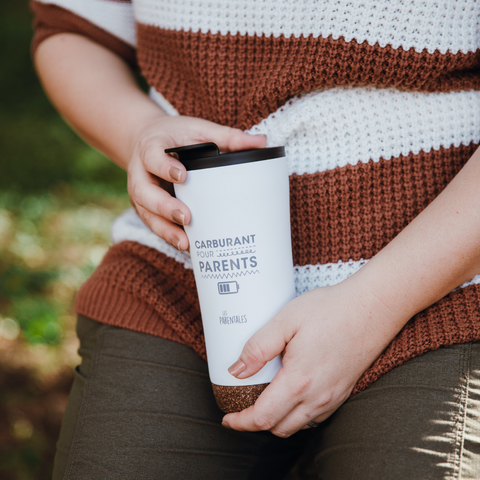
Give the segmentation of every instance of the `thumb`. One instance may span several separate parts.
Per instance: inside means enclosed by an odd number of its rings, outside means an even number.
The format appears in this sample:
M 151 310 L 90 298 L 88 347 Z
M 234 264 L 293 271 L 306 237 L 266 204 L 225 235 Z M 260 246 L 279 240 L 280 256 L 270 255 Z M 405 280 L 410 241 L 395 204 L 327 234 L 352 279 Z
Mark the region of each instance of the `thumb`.
M 239 379 L 247 378 L 255 374 L 263 368 L 267 362 L 271 360 L 281 353 L 282 353 L 286 346 L 293 336 L 293 332 L 288 332 L 286 322 L 281 322 L 273 319 L 255 333 L 246 343 L 238 360 L 228 369 L 229 373 Z
M 209 141 L 214 141 L 222 151 L 230 152 L 247 149 L 264 148 L 266 145 L 266 136 L 262 134 L 252 135 L 236 128 L 233 128 L 217 124 L 209 124 L 208 136 L 212 139 Z

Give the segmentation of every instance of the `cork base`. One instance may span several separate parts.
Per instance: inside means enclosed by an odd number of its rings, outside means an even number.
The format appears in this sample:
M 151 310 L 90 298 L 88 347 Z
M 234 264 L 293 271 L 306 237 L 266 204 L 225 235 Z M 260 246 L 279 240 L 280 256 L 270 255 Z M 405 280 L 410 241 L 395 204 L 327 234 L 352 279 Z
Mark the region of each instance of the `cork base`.
M 269 385 L 269 383 L 256 385 L 234 386 L 220 386 L 212 383 L 213 390 L 218 407 L 225 413 L 232 413 L 241 411 L 249 407 L 254 404 L 256 400 L 267 386 Z

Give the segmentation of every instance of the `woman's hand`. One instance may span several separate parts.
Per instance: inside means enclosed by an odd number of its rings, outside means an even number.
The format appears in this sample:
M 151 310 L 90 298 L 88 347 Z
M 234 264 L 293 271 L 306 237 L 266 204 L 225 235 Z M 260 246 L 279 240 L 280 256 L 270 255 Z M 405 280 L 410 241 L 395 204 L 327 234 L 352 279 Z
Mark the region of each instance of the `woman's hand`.
M 359 284 L 353 277 L 333 287 L 318 288 L 298 297 L 289 303 L 267 324 L 252 336 L 245 346 L 239 359 L 228 371 L 238 378 L 247 378 L 259 371 L 268 361 L 284 351 L 283 366 L 271 383 L 260 396 L 254 405 L 241 412 L 226 415 L 222 424 L 233 429 L 250 431 L 267 430 L 280 437 L 287 437 L 305 427 L 310 421 L 321 422 L 333 413 L 349 396 L 358 379 L 375 360 L 396 334 L 391 327 L 392 314 L 378 299 Z
M 132 203 L 143 220 L 154 232 L 181 250 L 188 250 L 188 239 L 179 225 L 189 224 L 190 213 L 186 206 L 170 195 L 161 185 L 168 190 L 172 183 L 185 182 L 186 172 L 182 164 L 171 156 L 164 153 L 165 148 L 208 142 L 215 142 L 223 152 L 264 147 L 266 143 L 265 135 L 251 136 L 240 130 L 223 126 L 201 119 L 182 116 L 169 116 L 140 89 L 130 68 L 122 59 L 108 49 L 81 35 L 62 33 L 48 38 L 41 43 L 35 54 L 35 63 L 46 92 L 64 117 L 88 143 L 102 152 L 115 163 L 128 172 L 128 189 Z
M 167 148 L 214 141 L 222 151 L 231 151 L 265 147 L 266 137 L 262 135 L 252 136 L 240 130 L 223 126 L 201 119 L 182 116 L 171 117 L 162 115 L 146 123 L 137 134 L 132 157 L 128 166 L 128 189 L 132 203 L 140 216 L 153 232 L 180 250 L 187 250 L 189 246 L 187 236 L 180 226 L 187 225 L 192 218 L 187 206 L 171 195 L 169 187 L 173 183 L 178 184 L 185 181 L 187 173 L 184 166 L 178 160 L 163 151 Z
M 356 273 L 336 286 L 316 289 L 294 299 L 248 341 L 239 360 L 228 370 L 238 378 L 247 378 L 260 370 L 265 363 L 284 351 L 283 367 L 251 408 L 224 417 L 225 426 L 238 430 L 268 430 L 279 436 L 288 436 L 304 427 L 312 420 L 318 422 L 327 418 L 348 398 L 356 382 L 367 368 L 371 365 L 411 317 L 422 311 L 480 272 L 480 148 L 438 197 L 387 245 Z

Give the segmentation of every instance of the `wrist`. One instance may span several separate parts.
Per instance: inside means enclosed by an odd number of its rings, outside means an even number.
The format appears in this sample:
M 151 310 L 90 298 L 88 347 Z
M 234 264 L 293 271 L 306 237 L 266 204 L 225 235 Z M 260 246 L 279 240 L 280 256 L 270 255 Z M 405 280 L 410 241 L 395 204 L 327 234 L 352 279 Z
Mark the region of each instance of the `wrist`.
M 152 105 L 146 105 L 143 109 L 139 109 L 131 123 L 131 127 L 129 133 L 126 143 L 127 143 L 126 153 L 124 161 L 125 163 L 124 169 L 128 171 L 128 166 L 136 150 L 142 141 L 152 136 L 162 133 L 162 124 L 168 116 L 162 109 L 152 102 Z
M 352 304 L 355 309 L 351 317 L 364 322 L 362 326 L 366 334 L 365 338 L 373 340 L 372 347 L 380 354 L 414 314 L 399 303 L 395 292 L 390 289 L 389 284 L 383 281 L 381 275 L 373 268 L 368 269 L 368 262 L 361 270 L 344 281 L 340 284 L 348 297 L 353 298 Z M 370 267 L 374 267 L 373 263 Z

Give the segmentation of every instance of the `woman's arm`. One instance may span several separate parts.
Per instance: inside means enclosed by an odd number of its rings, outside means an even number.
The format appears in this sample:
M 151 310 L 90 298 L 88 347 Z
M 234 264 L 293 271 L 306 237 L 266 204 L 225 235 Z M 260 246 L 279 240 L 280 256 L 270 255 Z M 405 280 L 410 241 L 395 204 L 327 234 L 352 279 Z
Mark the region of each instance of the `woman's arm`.
M 337 286 L 316 289 L 292 301 L 248 342 L 232 373 L 242 378 L 252 375 L 267 361 L 285 349 L 284 366 L 254 406 L 240 413 L 225 416 L 225 424 L 240 430 L 272 430 L 276 435 L 287 436 L 301 428 L 312 419 L 323 420 L 347 399 L 356 382 L 410 318 L 480 271 L 480 155 L 478 151 L 439 197 L 385 248 L 357 273 Z M 249 136 L 240 131 L 195 118 L 169 117 L 139 89 L 128 66 L 121 58 L 87 38 L 73 34 L 57 34 L 41 43 L 35 54 L 35 62 L 45 90 L 66 120 L 90 143 L 129 172 L 128 189 L 136 209 L 153 231 L 182 250 L 188 248 L 188 239 L 178 224 L 187 224 L 191 216 L 186 206 L 160 188 L 159 178 L 174 183 L 183 182 L 187 175 L 181 163 L 164 153 L 164 149 L 173 146 L 213 141 L 224 150 L 264 147 L 266 138 Z
M 76 34 L 62 33 L 48 38 L 41 43 L 35 53 L 35 65 L 45 90 L 61 114 L 84 139 L 128 172 L 128 190 L 133 204 L 145 223 L 157 234 L 182 250 L 188 249 L 188 240 L 185 233 L 178 225 L 189 224 L 190 213 L 187 207 L 160 187 L 160 179 L 174 183 L 182 183 L 186 177 L 186 170 L 179 161 L 164 153 L 164 148 L 213 141 L 224 151 L 265 147 L 265 136 L 251 136 L 241 131 L 196 118 L 180 116 L 170 117 L 148 97 L 138 86 L 131 70 L 124 60 L 106 48 L 85 37 Z
M 480 272 L 480 148 L 442 193 L 390 243 L 354 275 L 336 286 L 316 289 L 293 300 L 248 341 L 239 359 L 229 370 L 238 378 L 246 378 L 257 372 L 266 362 L 285 350 L 283 367 L 253 406 L 239 413 L 230 414 L 224 417 L 225 426 L 239 430 L 269 430 L 279 436 L 288 436 L 302 428 L 311 420 L 322 421 L 334 412 L 349 396 L 355 384 L 363 373 L 376 359 L 411 317 L 431 305 Z

